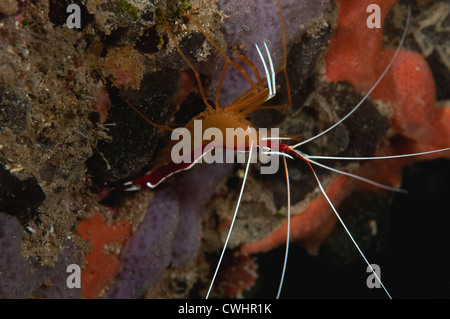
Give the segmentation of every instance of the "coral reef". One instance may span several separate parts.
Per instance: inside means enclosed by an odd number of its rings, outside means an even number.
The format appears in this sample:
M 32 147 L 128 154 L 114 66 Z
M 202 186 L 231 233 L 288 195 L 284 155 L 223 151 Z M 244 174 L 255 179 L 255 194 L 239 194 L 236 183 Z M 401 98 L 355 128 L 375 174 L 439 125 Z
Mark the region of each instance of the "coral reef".
M 85 162 L 93 153 L 92 149 L 100 138 L 105 137 L 104 131 L 95 127 L 87 116 L 92 110 L 91 96 L 97 96 L 98 82 L 91 74 L 95 68 L 97 58 L 85 51 L 88 45 L 80 32 L 68 32 L 62 28 L 54 28 L 49 21 L 49 2 L 25 2 L 19 1 L 19 11 L 12 16 L 2 16 L 0 54 L 1 65 L 0 90 L 1 95 L 0 138 L 0 161 L 2 165 L 1 195 L 2 199 L 1 210 L 19 217 L 27 231 L 24 235 L 24 255 L 38 259 L 43 265 L 53 266 L 62 250 L 62 245 L 74 232 L 73 226 L 77 219 L 76 212 L 83 210 L 83 205 L 88 205 L 90 201 L 87 189 L 89 182 Z M 13 196 L 18 196 L 14 205 Z
M 113 84 L 114 85 L 119 88 L 126 89 L 139 89 L 145 68 L 141 57 L 139 53 L 131 47 L 125 46 L 126 47 L 114 48 L 108 51 L 105 61 L 105 70 L 111 75 Z
M 171 190 L 161 190 L 155 196 L 150 203 L 148 210 L 141 225 L 137 231 L 127 243 L 121 255 L 122 268 L 113 286 L 108 291 L 106 297 L 111 298 L 142 298 L 150 287 L 156 283 L 161 278 L 164 271 L 170 264 L 171 254 L 171 246 L 178 221 L 178 203 L 176 197 Z
M 147 209 L 144 219 L 131 239 L 126 244 L 123 250 L 121 258 L 122 268 L 114 284 L 108 292 L 106 296 L 110 298 L 134 298 L 143 297 L 148 290 L 161 279 L 163 273 L 168 266 L 177 267 L 184 266 L 196 256 L 200 245 L 201 223 L 202 213 L 207 202 L 214 192 L 216 186 L 229 174 L 229 165 L 212 164 L 194 168 L 194 173 L 187 176 L 176 186 L 162 188 L 157 190 Z M 192 185 L 197 185 L 196 189 L 187 190 Z
M 436 108 L 434 80 L 430 70 L 421 56 L 413 52 L 401 51 L 385 80 L 377 87 L 372 96 L 390 103 L 394 110 L 391 120 L 393 127 L 398 135 L 408 139 L 395 146 L 393 141 L 389 146 L 382 144 L 376 154 L 392 154 L 411 153 L 441 148 L 449 145 L 447 130 L 449 108 Z M 329 50 L 325 58 L 327 65 L 327 78 L 331 81 L 347 81 L 351 83 L 361 92 L 368 91 L 392 58 L 393 52 L 389 50 L 384 50 L 381 45 L 381 32 L 363 28 L 364 32 L 355 27 L 360 21 L 361 12 L 367 7 L 368 3 L 362 2 L 357 7 L 355 3 L 346 2 L 340 7 L 339 26 L 331 40 Z M 401 181 L 400 175 L 402 167 L 418 158 L 402 159 L 368 163 L 362 166 L 357 174 L 375 179 L 386 184 L 399 185 Z M 298 216 L 299 224 L 304 224 L 306 229 L 310 229 L 307 221 L 308 217 L 302 214 Z M 383 2 L 385 15 L 396 1 Z M 284 231 L 280 230 L 275 241 L 282 241 Z M 426 155 L 425 158 L 441 157 L 443 154 Z M 373 43 L 364 48 L 359 44 L 363 42 Z M 248 252 L 256 250 L 249 246 L 243 248 Z M 299 237 L 304 240 L 309 238 L 306 233 Z M 348 192 L 349 187 L 338 187 Z M 329 208 L 325 207 L 315 211 L 319 212 Z M 336 198 L 335 203 L 339 206 L 340 200 Z M 335 194 L 330 185 L 329 192 Z M 322 231 L 329 232 L 325 226 Z M 324 199 L 318 199 L 325 204 Z M 334 218 L 332 213 L 329 218 Z M 337 194 L 330 197 L 335 198 Z M 325 239 L 326 235 L 321 237 Z
M 0 4 L 0 11 L 2 14 L 9 15 L 13 15 L 17 13 L 19 9 L 19 6 L 17 1 L 15 0 L 5 0 L 7 1 L 2 1 Z
M 31 296 L 38 298 L 81 298 L 81 290 L 69 289 L 66 284 L 67 276 L 66 270 L 68 265 L 73 264 L 80 264 L 82 255 L 78 252 L 70 241 L 65 242 L 62 247 L 63 251 L 56 262 L 53 269 L 41 266 L 38 260 L 28 260 L 21 254 L 21 248 L 24 231 L 18 220 L 14 217 L 0 212 L 0 246 L 2 253 L 2 257 L 0 261 L 0 298 L 28 298 Z
M 391 137 L 390 141 L 381 143 L 376 152 L 378 156 L 419 152 L 448 147 L 450 143 L 448 137 L 449 107 L 436 107 L 436 92 L 433 75 L 427 63 L 419 53 L 402 50 L 386 77 L 375 90 L 372 97 L 389 103 L 393 109 L 391 124 L 395 133 L 390 133 Z M 353 84 L 358 92 L 367 92 L 382 72 L 393 56 L 393 49 L 383 49 L 381 31 L 358 27 L 365 10 L 370 1 L 339 1 L 339 10 L 338 27 L 331 40 L 326 57 L 326 76 L 330 82 L 346 81 Z M 293 240 L 301 243 L 311 254 L 317 254 L 320 247 L 330 234 L 337 219 L 324 198 L 318 198 L 310 203 L 307 209 L 301 214 L 293 218 Z M 420 160 L 442 157 L 446 153 L 441 153 L 418 157 L 365 163 L 357 170 L 357 174 L 388 185 L 400 186 L 402 169 L 407 165 Z M 350 182 L 347 177 L 340 176 L 327 188 L 327 192 L 337 207 L 354 189 L 365 187 L 360 183 Z M 278 230 L 259 242 L 243 245 L 242 250 L 247 253 L 254 253 L 258 251 L 266 251 L 284 243 L 286 236 L 286 225 L 282 225 Z M 384 19 L 389 10 L 396 1 L 380 1 Z M 398 12 L 405 12 L 404 7 L 397 7 Z M 355 252 L 352 258 L 360 258 Z M 368 43 L 363 47 L 361 43 Z M 368 247 L 367 243 L 362 245 Z
M 228 47 L 232 49 L 234 53 L 243 53 L 251 60 L 258 64 L 260 60 L 254 44 L 262 45 L 263 41 L 267 42 L 275 66 L 279 66 L 283 63 L 282 48 L 282 41 L 280 23 L 277 7 L 272 2 L 245 2 L 232 0 L 230 1 L 219 1 L 218 7 L 226 16 L 224 28 L 224 37 Z M 329 4 L 330 0 L 311 1 L 307 0 L 295 1 L 281 1 L 286 30 L 286 35 L 288 43 L 288 51 L 304 35 L 315 31 L 314 37 L 318 38 L 326 31 L 320 30 L 328 28 L 327 23 L 322 20 L 316 22 L 317 18 L 322 16 Z M 225 106 L 241 93 L 248 85 L 239 73 L 234 70 L 229 70 L 225 78 L 221 93 L 221 105 Z M 210 88 L 214 91 L 220 77 L 221 68 L 219 67 L 211 77 L 212 81 Z
M 42 0 L 38 1 L 0 0 L 0 265 L 0 298 L 146 298 L 203 297 L 230 225 L 242 179 L 242 166 L 224 164 L 202 165 L 172 177 L 155 190 L 126 194 L 114 186 L 141 175 L 157 161 L 170 137 L 165 131 L 156 129 L 130 108 L 129 103 L 155 123 L 181 126 L 204 109 L 193 73 L 177 52 L 162 17 L 163 11 L 179 46 L 200 73 L 208 96 L 213 99 L 224 61 L 195 25 L 183 16 L 180 9 L 191 11 L 209 38 L 229 54 L 241 53 L 261 67 L 255 44 L 267 43 L 276 68 L 283 64 L 280 18 L 275 1 L 202 0 L 180 1 L 101 0 L 71 1 Z M 406 9 L 395 0 L 379 1 L 384 23 L 382 31 L 358 27 L 365 20 L 368 1 L 281 0 L 287 38 L 287 69 L 290 80 L 293 106 L 290 110 L 268 110 L 252 113 L 250 120 L 258 127 L 280 127 L 280 132 L 305 139 L 329 127 L 350 110 L 375 81 L 390 60 L 402 31 Z M 449 108 L 448 1 L 415 0 L 410 35 L 386 78 L 356 113 L 332 133 L 301 148 L 307 153 L 338 156 L 383 155 L 422 151 L 449 146 L 448 122 Z M 261 176 L 256 164 L 251 169 L 227 254 L 212 295 L 216 297 L 260 296 L 261 280 L 277 282 L 282 260 L 279 247 L 285 240 L 286 190 L 283 172 Z M 292 239 L 319 257 L 302 265 L 294 257 L 307 255 L 298 246 L 291 256 L 295 274 L 308 276 L 307 264 L 331 275 L 336 269 L 315 264 L 321 258 L 344 266 L 358 257 L 340 228 L 305 164 L 289 162 L 292 194 Z M 376 245 L 377 252 L 387 245 L 390 204 L 400 200 L 349 178 L 318 169 L 319 176 L 365 250 Z M 439 162 L 440 171 L 429 175 L 421 173 L 422 163 L 405 168 L 417 158 L 364 163 L 333 163 L 329 164 L 390 185 L 400 185 L 404 168 L 408 178 L 424 180 L 423 188 L 411 188 L 412 196 L 439 188 L 441 194 L 449 185 L 439 181 L 437 175 L 447 176 L 448 162 Z M 220 104 L 224 106 L 249 86 L 237 71 L 229 67 L 221 89 Z M 66 287 L 67 267 L 72 263 L 81 266 L 82 289 Z M 81 28 L 68 28 L 66 7 L 73 2 L 81 7 Z M 278 76 L 279 93 L 270 103 L 277 106 L 287 103 L 285 78 Z M 292 287 L 296 280 L 288 280 L 285 289 L 308 295 L 308 287 Z M 398 270 L 397 258 L 390 254 L 390 267 Z M 269 261 L 279 260 L 278 268 L 267 271 Z M 423 157 L 419 160 L 441 157 L 449 153 Z M 398 239 L 393 245 L 403 248 L 406 244 Z M 421 230 L 410 220 L 412 232 Z M 277 288 L 272 288 L 267 297 L 274 297 Z M 430 236 L 443 243 L 447 238 Z M 311 288 L 309 296 L 316 296 L 315 288 Z M 315 286 L 321 280 L 313 275 Z
M 120 263 L 118 257 L 114 255 L 114 251 L 119 251 L 131 234 L 131 226 L 129 222 L 125 220 L 119 221 L 110 226 L 105 222 L 102 213 L 97 213 L 92 216 L 81 221 L 77 227 L 77 234 L 84 240 L 90 242 L 92 250 L 86 254 L 86 261 L 87 265 L 82 274 L 82 280 L 83 284 L 82 289 L 84 297 L 89 298 L 97 297 L 105 286 L 116 276 L 120 268 Z

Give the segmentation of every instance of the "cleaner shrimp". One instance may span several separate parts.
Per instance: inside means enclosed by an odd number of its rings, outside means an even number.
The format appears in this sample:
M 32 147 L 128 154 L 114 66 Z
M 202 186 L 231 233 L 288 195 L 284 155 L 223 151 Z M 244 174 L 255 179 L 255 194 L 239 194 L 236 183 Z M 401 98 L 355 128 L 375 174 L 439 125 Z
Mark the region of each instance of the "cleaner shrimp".
M 300 158 L 310 173 L 318 188 L 316 192 L 325 198 L 341 226 L 374 278 L 374 285 L 381 286 L 385 294 L 391 299 L 389 288 L 379 276 L 372 263 L 377 261 L 367 257 L 342 218 L 337 205 L 333 204 L 332 199 L 327 193 L 327 186 L 319 170 L 327 170 L 385 190 L 402 193 L 407 191 L 396 186 L 386 185 L 356 173 L 348 172 L 340 168 L 334 168 L 324 161 L 367 161 L 390 160 L 433 154 L 450 150 L 450 147 L 405 154 L 372 155 L 366 156 L 319 156 L 309 155 L 310 150 L 300 151 L 301 147 L 336 130 L 352 116 L 364 103 L 379 85 L 391 68 L 404 44 L 408 30 L 412 11 L 409 9 L 403 33 L 397 48 L 382 72 L 360 101 L 331 125 L 321 132 L 299 141 L 296 137 L 259 136 L 255 139 L 246 139 L 240 144 L 224 142 L 202 144 L 196 148 L 195 143 L 190 144 L 188 161 L 176 163 L 172 160 L 168 160 L 168 154 L 161 156 L 164 160 L 157 163 L 156 167 L 144 176 L 124 184 L 123 188 L 130 191 L 156 187 L 167 178 L 176 173 L 189 169 L 214 149 L 226 149 L 252 154 L 258 147 L 260 152 L 269 155 L 280 156 L 284 169 L 286 212 L 286 244 L 284 254 L 284 261 L 278 287 L 277 297 L 281 296 L 285 279 L 289 253 L 291 210 L 291 179 L 289 171 L 295 164 L 287 161 Z M 208 36 L 201 26 L 189 13 L 182 10 L 184 15 L 194 24 L 225 61 L 214 98 L 214 103 L 209 103 L 199 73 L 177 44 L 168 22 L 164 19 L 166 26 L 179 54 L 194 73 L 202 99 L 206 106 L 206 110 L 193 118 L 185 127 L 188 132 L 194 133 L 196 120 L 203 124 L 202 133 L 211 128 L 217 128 L 224 132 L 228 128 L 239 128 L 245 131 L 255 127 L 247 118 L 257 110 L 289 110 L 293 106 L 287 69 L 288 59 L 286 34 L 281 3 L 277 0 L 283 49 L 282 66 L 275 68 L 269 47 L 270 43 L 263 42 L 262 47 L 256 43 L 255 47 L 264 70 L 262 77 L 255 63 L 244 55 L 236 54 L 235 57 L 240 63 L 234 61 Z M 226 106 L 220 105 L 220 96 L 225 77 L 229 69 L 234 69 L 247 81 L 249 88 L 245 90 Z M 206 299 L 210 296 L 231 236 L 241 202 L 246 182 L 249 176 L 250 154 L 246 163 L 241 186 L 231 223 L 217 266 L 206 294 Z M 282 72 L 287 103 L 274 106 L 265 104 L 268 100 L 273 100 L 281 86 L 277 83 L 276 76 Z M 151 124 L 161 128 L 173 130 L 166 126 L 156 124 L 147 119 Z M 133 109 L 146 119 L 142 113 L 130 104 Z M 165 150 L 172 150 L 175 145 L 171 144 Z

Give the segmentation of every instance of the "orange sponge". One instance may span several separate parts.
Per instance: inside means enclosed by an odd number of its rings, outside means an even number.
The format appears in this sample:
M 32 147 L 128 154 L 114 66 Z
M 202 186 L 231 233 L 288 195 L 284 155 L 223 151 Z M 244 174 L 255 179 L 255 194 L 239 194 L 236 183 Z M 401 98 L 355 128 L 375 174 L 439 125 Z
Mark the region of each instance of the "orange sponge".
M 117 244 L 122 246 L 131 234 L 131 226 L 129 222 L 124 220 L 116 222 L 115 224 L 110 225 L 106 223 L 101 213 L 97 213 L 92 216 L 80 222 L 77 228 L 78 235 L 84 240 L 90 240 L 92 250 L 86 254 L 87 265 L 82 274 L 82 285 L 83 297 L 88 298 L 93 298 L 98 297 L 102 290 L 114 277 L 118 272 L 120 264 L 117 256 L 113 253 L 109 253 L 105 251 L 109 245 Z
M 377 156 L 394 155 L 427 151 L 450 146 L 450 108 L 446 107 L 437 108 L 436 104 L 434 79 L 426 61 L 417 53 L 401 50 L 388 73 L 371 95 L 374 99 L 380 99 L 391 104 L 393 109 L 392 126 L 397 133 L 397 142 L 393 141 L 380 146 L 377 151 Z M 351 83 L 359 93 L 366 93 L 377 80 L 393 57 L 394 51 L 383 49 L 381 29 L 371 29 L 366 26 L 366 20 L 370 13 L 366 12 L 368 5 L 374 2 L 373 0 L 339 0 L 338 27 L 330 40 L 329 51 L 326 56 L 326 76 L 330 82 L 345 81 Z M 315 253 L 330 233 L 336 219 L 327 202 L 323 197 L 311 202 L 305 212 L 292 218 L 291 240 L 301 242 L 310 253 Z M 418 157 L 390 160 L 370 161 L 361 166 L 356 174 L 387 185 L 399 186 L 401 180 L 401 171 L 404 166 L 420 159 L 429 159 L 449 155 L 447 152 Z M 246 254 L 269 250 L 285 243 L 286 239 L 286 223 L 272 234 L 258 242 L 243 245 L 242 249 Z M 364 184 L 350 180 L 343 176 L 339 176 L 326 191 L 336 207 L 349 195 L 354 187 Z M 383 22 L 386 15 L 397 0 L 379 0 L 375 2 L 381 7 L 381 18 Z

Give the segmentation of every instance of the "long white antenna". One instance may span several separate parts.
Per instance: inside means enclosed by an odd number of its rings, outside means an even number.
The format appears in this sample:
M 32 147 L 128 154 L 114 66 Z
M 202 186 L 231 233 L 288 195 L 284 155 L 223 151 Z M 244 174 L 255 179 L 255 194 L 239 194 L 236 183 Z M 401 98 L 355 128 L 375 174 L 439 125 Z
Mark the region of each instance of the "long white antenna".
M 355 246 L 360 254 L 371 270 L 378 281 L 379 282 L 389 298 L 392 299 L 391 295 L 390 294 L 375 271 L 372 266 L 369 262 L 351 234 L 344 222 L 335 208 L 325 191 L 316 173 L 313 168 L 309 162 L 307 162 L 308 165 L 313 173 L 316 180 L 321 191 L 324 196 L 337 217 Z
M 370 160 L 391 159 L 402 158 L 407 157 L 411 157 L 423 155 L 435 153 L 439 152 L 450 151 L 450 148 L 443 148 L 443 149 L 414 153 L 405 154 L 401 155 L 385 156 L 361 157 L 341 157 L 327 156 L 323 156 L 305 155 L 307 154 L 301 152 L 300 154 L 305 157 L 309 159 L 313 159 L 334 160 Z M 296 152 L 298 152 L 297 149 Z
M 217 265 L 206 296 L 205 299 L 208 299 L 210 294 L 220 266 L 231 234 L 236 219 L 237 213 L 239 208 L 247 177 L 251 160 L 253 148 L 253 139 L 250 146 L 249 154 L 249 158 L 247 163 L 245 172 L 240 192 L 231 224 L 227 236 L 225 243 L 223 248 Z
M 382 184 L 367 178 L 354 174 L 341 170 L 331 167 L 313 160 L 310 158 L 315 158 L 314 156 L 310 156 L 304 153 L 297 150 L 292 150 L 301 156 L 305 160 L 313 164 L 328 170 L 344 175 L 351 177 L 383 189 L 390 191 L 404 193 L 409 193 L 405 190 L 397 187 L 394 187 Z
M 402 37 L 396 50 L 391 60 L 378 79 L 357 105 L 346 115 L 340 120 L 331 126 L 327 129 L 316 135 L 304 141 L 297 143 L 292 147 L 295 148 L 307 143 L 327 133 L 332 130 L 347 119 L 350 116 L 361 106 L 378 85 L 388 72 L 393 64 L 401 49 L 405 41 L 408 32 L 411 16 L 411 6 L 408 6 L 408 14 L 406 23 L 404 31 Z
M 288 256 L 289 249 L 290 235 L 290 221 L 291 217 L 290 206 L 290 187 L 288 170 L 287 166 L 286 157 L 283 156 L 284 165 L 285 169 L 286 182 L 287 192 L 287 224 L 286 247 L 284 260 L 282 273 L 276 298 L 279 299 L 284 281 Z

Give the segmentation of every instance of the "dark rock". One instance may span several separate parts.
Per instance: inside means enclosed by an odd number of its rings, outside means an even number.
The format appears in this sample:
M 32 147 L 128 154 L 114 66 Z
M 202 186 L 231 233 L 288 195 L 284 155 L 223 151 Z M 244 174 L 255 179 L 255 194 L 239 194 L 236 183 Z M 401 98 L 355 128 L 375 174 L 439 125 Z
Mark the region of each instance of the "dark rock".
M 112 124 L 108 133 L 112 137 L 112 141 L 103 141 L 99 142 L 96 153 L 87 162 L 90 172 L 101 181 L 112 183 L 126 179 L 139 173 L 152 161 L 159 138 L 159 133 L 157 129 L 148 123 L 128 106 L 127 100 L 151 120 L 156 123 L 164 124 L 175 109 L 175 100 L 178 90 L 178 72 L 169 68 L 158 72 L 145 74 L 141 84 L 140 90 L 117 91 L 113 88 L 110 93 L 112 106 L 108 114 L 108 119 L 107 123 Z
M 4 165 L 0 165 L 0 211 L 8 212 L 8 214 L 16 216 L 24 226 L 28 221 L 33 219 L 37 214 L 35 210 L 44 201 L 46 197 L 43 191 L 34 177 L 23 180 L 19 179 L 4 168 Z

